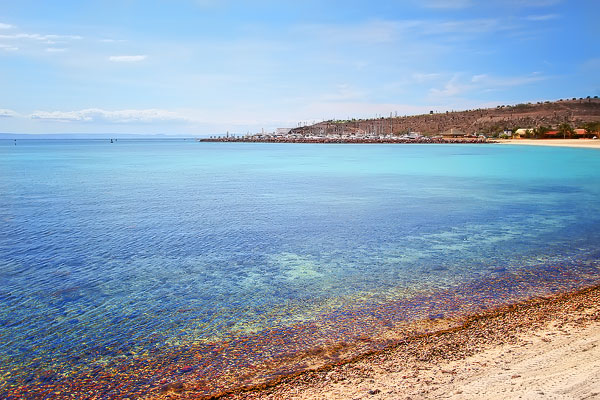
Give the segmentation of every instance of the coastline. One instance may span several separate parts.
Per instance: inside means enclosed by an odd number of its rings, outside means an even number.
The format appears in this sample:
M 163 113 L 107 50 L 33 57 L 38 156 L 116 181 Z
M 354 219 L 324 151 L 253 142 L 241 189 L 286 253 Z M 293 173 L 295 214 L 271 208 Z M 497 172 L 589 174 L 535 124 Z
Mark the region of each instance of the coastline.
M 244 143 L 285 143 L 308 144 L 492 144 L 546 146 L 557 147 L 583 148 L 600 149 L 600 140 L 588 139 L 494 139 L 487 140 L 472 138 L 438 138 L 434 139 L 427 137 L 416 139 L 362 138 L 270 138 L 260 138 L 262 139 L 239 137 L 200 139 L 195 140 L 199 142 Z
M 545 146 L 563 147 L 582 148 L 587 148 L 600 149 L 600 140 L 588 139 L 509 139 L 503 140 L 501 139 L 494 142 L 499 144 L 522 145 Z
M 337 137 L 283 137 L 255 138 L 257 137 L 225 137 L 202 139 L 196 139 L 197 142 L 230 143 L 284 143 L 307 144 L 471 144 L 494 143 L 485 139 L 456 137 L 458 138 L 447 138 L 437 137 L 433 138 L 424 136 L 417 138 L 411 139 L 395 137 L 383 137 L 379 138 L 361 137 L 335 138 Z
M 229 400 L 265 399 L 350 399 L 367 398 L 372 399 L 399 398 L 426 399 L 451 398 L 463 399 L 478 398 L 537 398 L 587 398 L 597 396 L 600 380 L 600 284 L 580 291 L 530 300 L 483 314 L 469 317 L 458 327 L 409 338 L 394 346 L 379 352 L 372 353 L 353 361 L 317 371 L 309 371 L 294 377 L 282 379 L 278 384 L 218 397 Z M 180 398 L 175 392 L 160 398 Z

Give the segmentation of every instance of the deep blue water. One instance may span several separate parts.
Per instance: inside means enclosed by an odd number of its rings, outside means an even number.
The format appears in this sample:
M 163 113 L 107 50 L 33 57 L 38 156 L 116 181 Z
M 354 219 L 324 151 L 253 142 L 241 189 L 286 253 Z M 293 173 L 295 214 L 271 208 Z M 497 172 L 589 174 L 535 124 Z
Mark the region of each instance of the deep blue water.
M 26 366 L 30 370 L 88 358 L 111 357 L 93 349 L 117 348 L 135 353 L 153 346 L 173 346 L 216 339 L 309 320 L 316 316 L 355 303 L 379 304 L 424 292 L 433 293 L 524 268 L 558 264 L 580 278 L 577 284 L 598 282 L 600 228 L 600 150 L 489 145 L 360 145 L 200 143 L 189 140 L 118 141 L 72 140 L 20 140 L 15 147 L 12 141 L 0 141 L 0 381 L 14 378 L 3 374 Z

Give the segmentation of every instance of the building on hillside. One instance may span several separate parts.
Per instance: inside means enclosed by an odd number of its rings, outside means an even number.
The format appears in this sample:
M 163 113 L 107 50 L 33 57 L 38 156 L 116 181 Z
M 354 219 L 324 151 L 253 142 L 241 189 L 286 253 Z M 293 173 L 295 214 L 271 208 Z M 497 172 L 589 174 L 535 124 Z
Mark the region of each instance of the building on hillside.
M 465 132 L 459 130 L 454 128 L 452 128 L 449 130 L 441 133 L 442 136 L 447 137 L 463 137 L 465 136 Z
M 520 138 L 528 136 L 528 132 L 532 134 L 533 133 L 533 129 L 531 128 L 519 128 L 514 132 L 513 137 Z

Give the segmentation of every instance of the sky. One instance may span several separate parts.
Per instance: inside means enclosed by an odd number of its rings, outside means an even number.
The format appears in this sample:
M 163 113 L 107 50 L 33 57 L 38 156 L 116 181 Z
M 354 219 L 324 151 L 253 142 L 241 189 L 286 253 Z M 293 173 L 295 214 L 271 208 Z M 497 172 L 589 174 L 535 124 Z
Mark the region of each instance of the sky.
M 199 136 L 226 133 L 251 133 L 333 119 L 362 118 L 455 110 L 600 95 L 600 0 L 369 0 L 304 0 L 300 1 L 272 0 L 101 0 L 0 0 L 0 133 L 125 133 Z

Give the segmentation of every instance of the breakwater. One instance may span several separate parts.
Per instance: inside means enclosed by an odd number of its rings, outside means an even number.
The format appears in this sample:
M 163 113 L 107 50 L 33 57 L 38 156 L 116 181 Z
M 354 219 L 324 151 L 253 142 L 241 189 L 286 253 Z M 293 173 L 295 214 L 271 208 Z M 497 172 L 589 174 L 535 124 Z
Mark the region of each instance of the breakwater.
M 249 137 L 220 137 L 216 138 L 196 139 L 200 142 L 230 142 L 241 143 L 245 142 L 254 143 L 320 143 L 343 144 L 345 143 L 352 144 L 421 144 L 433 143 L 438 144 L 450 143 L 454 144 L 495 143 L 485 138 L 441 138 L 423 137 L 415 139 L 391 138 L 367 138 L 363 137 L 355 138 L 335 138 L 289 137 L 260 137 L 251 136 Z

